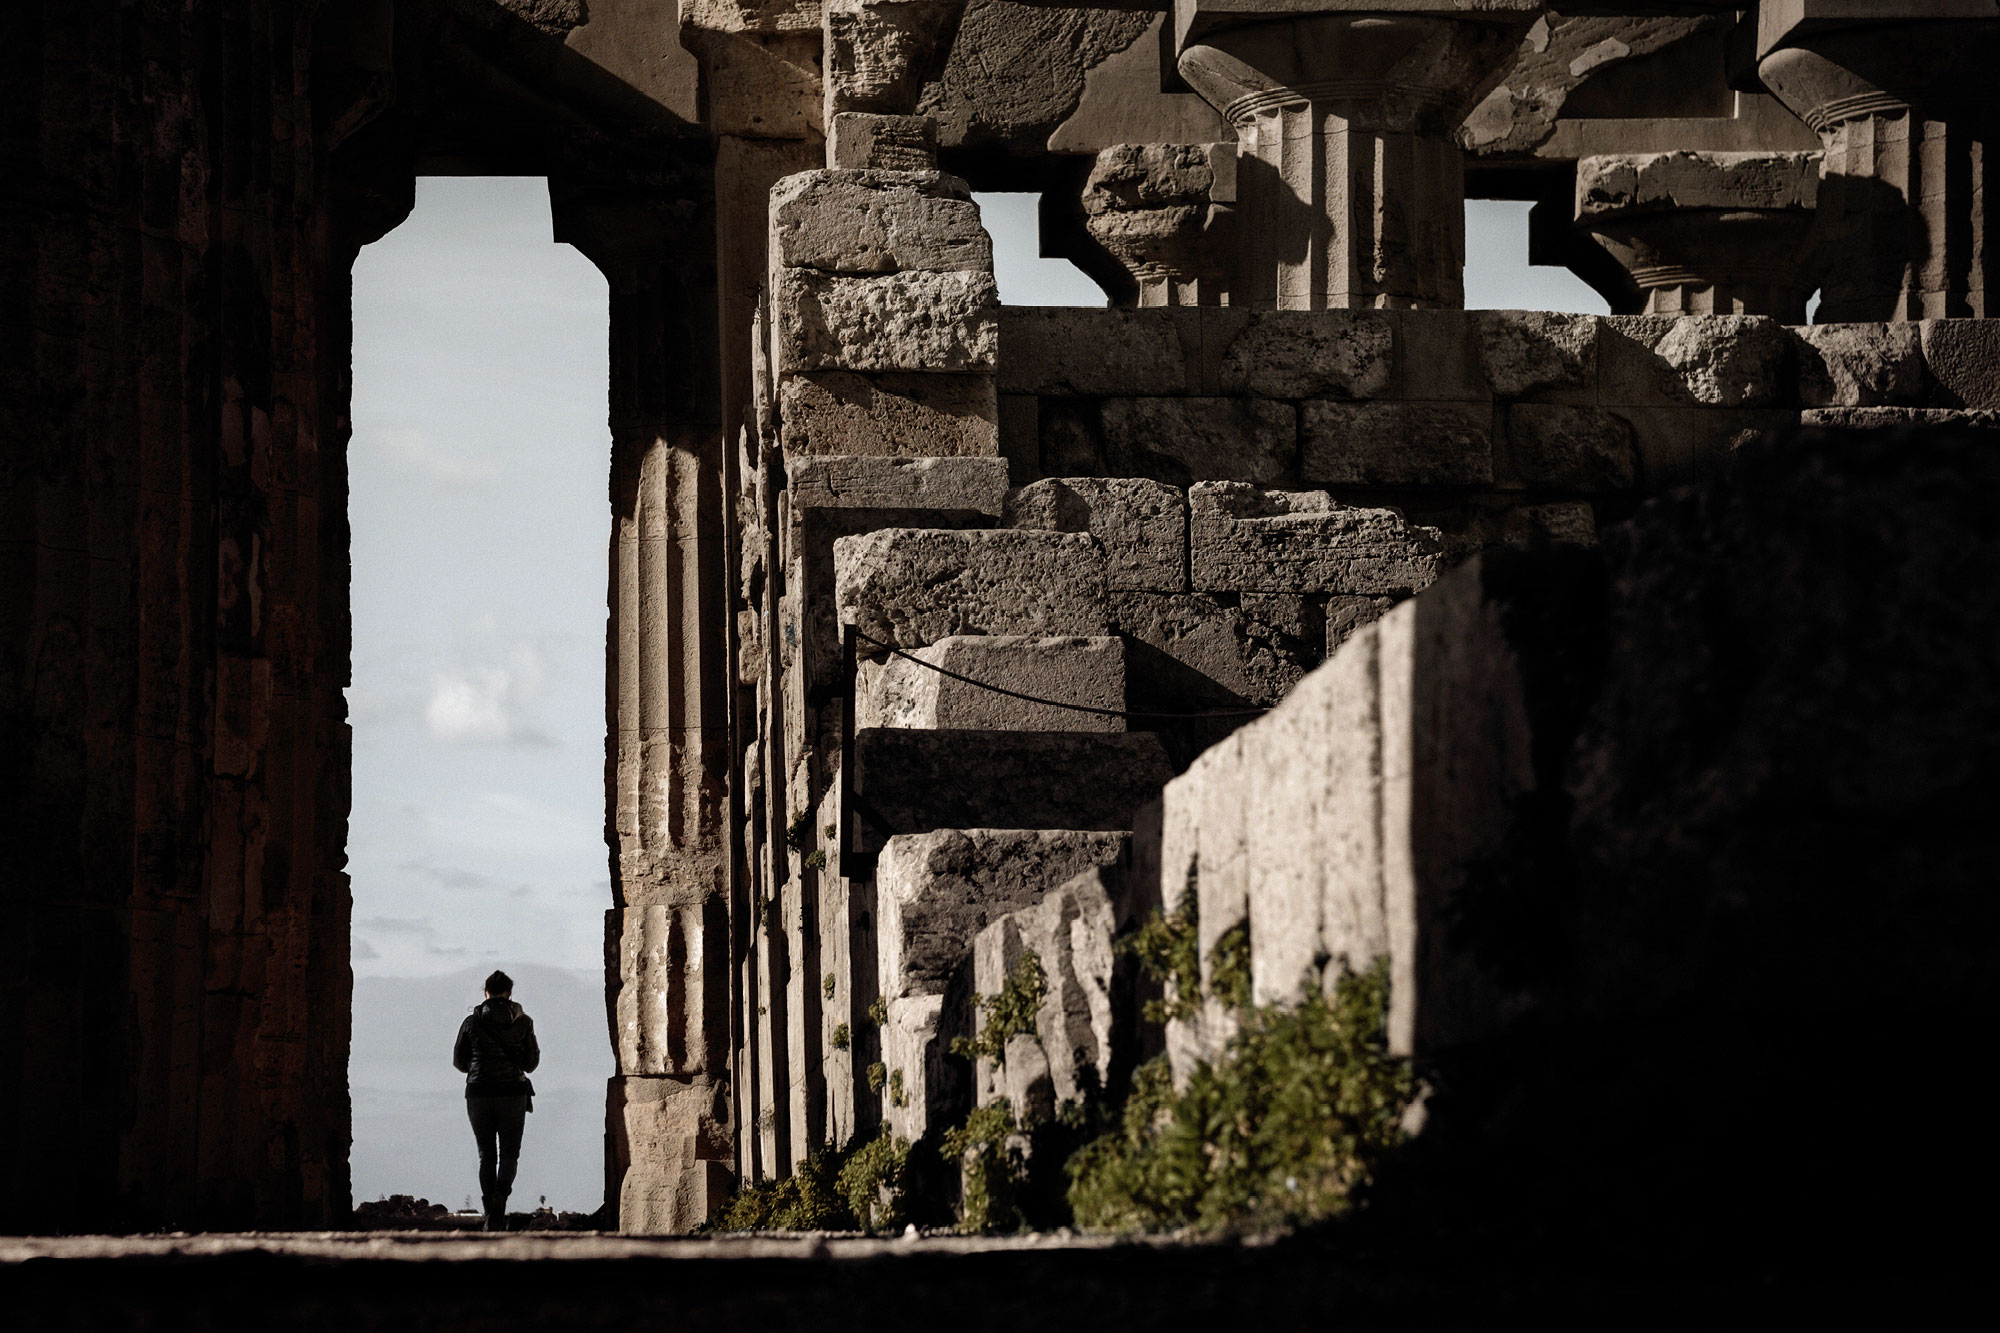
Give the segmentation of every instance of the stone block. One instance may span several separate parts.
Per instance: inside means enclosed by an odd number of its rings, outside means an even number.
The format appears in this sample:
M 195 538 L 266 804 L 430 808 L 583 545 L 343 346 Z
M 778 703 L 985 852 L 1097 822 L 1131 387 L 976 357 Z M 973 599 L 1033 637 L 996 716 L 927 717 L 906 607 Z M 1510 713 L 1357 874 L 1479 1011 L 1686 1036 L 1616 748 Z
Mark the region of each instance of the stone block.
M 1679 210 L 1812 210 L 1816 204 L 1820 170 L 1818 153 L 1708 152 L 1684 151 L 1590 155 L 1578 163 L 1575 216 L 1580 221 L 1639 213 L 1657 214 Z
M 608 1135 L 613 1179 L 619 1180 L 619 1224 L 622 1231 L 644 1233 L 685 1232 L 706 1221 L 728 1196 L 734 1184 L 730 1165 L 734 1149 L 726 1082 L 698 1077 L 614 1077 L 608 1081 Z
M 859 509 L 958 512 L 999 516 L 1009 488 L 1006 461 L 997 457 L 904 457 L 804 455 L 786 457 L 787 480 L 795 516 L 812 509 Z
M 1037 731 L 1126 731 L 1124 718 L 1033 703 L 944 675 L 904 658 L 889 656 L 859 664 L 855 703 L 857 728 L 894 727 L 933 729 Z M 1125 642 L 1116 636 L 1039 638 L 997 635 L 948 637 L 908 655 L 961 677 L 1025 694 L 1098 709 L 1123 710 L 1126 706 Z
M 1713 466 L 1719 460 L 1750 442 L 1774 437 L 1799 423 L 1800 413 L 1789 410 L 1728 410 L 1698 407 L 1620 407 L 1616 413 L 1631 424 L 1643 485 L 1649 489 L 1686 482 Z M 1865 409 L 1873 412 L 1899 409 Z
M 1039 400 L 1033 395 L 1009 394 L 998 398 L 998 436 L 999 452 L 1008 459 L 1014 480 L 1023 484 L 1038 479 L 1042 474 L 1039 434 Z
M 1190 368 L 1199 354 L 1198 336 L 1192 348 L 1183 339 L 1183 323 L 1174 310 L 1098 310 L 1085 308 L 1007 307 L 1001 312 L 999 392 L 1053 396 L 1081 396 L 1178 394 L 1190 391 Z
M 933 170 L 902 171 L 830 169 L 797 173 L 779 180 L 771 192 L 769 254 L 773 267 L 796 267 L 849 275 L 879 275 L 915 271 L 992 271 L 991 241 L 981 224 L 980 213 L 963 179 Z
M 1935 406 L 1994 410 L 2000 408 L 2000 335 L 1988 319 L 1924 320 L 1920 326 L 1922 352 L 1934 389 Z
M 951 1028 L 946 1011 L 946 997 L 940 992 L 893 997 L 885 1002 L 887 1020 L 880 1031 L 880 1050 L 886 1078 L 880 1095 L 882 1120 L 891 1132 L 914 1143 L 953 1120 L 961 1099 L 958 1075 L 946 1061 L 952 1036 L 965 1035 Z
M 1363 403 L 1311 401 L 1301 404 L 1302 479 L 1310 484 L 1416 486 L 1481 485 L 1493 481 L 1493 406 L 1485 403 Z
M 710 1220 L 725 1207 L 736 1192 L 736 1176 L 729 1163 L 719 1161 L 699 1161 L 683 1167 L 658 1169 L 636 1168 L 627 1171 L 620 1182 L 619 1233 L 627 1235 L 678 1235 L 688 1233 Z
M 1181 484 L 1196 481 L 1275 481 L 1292 472 L 1298 457 L 1296 414 L 1291 404 L 1250 398 L 1188 397 L 1105 398 L 1101 413 L 1105 457 L 1112 470 L 1129 475 L 1152 475 Z
M 835 589 L 839 618 L 881 643 L 909 649 L 959 634 L 1097 635 L 1109 632 L 1102 548 L 1089 534 L 998 530 L 891 529 L 837 539 L 835 543 Z
M 1493 395 L 1482 366 L 1482 353 L 1474 345 L 1475 324 L 1466 310 L 1405 310 L 1396 312 L 1397 342 L 1393 397 L 1402 401 L 1487 402 Z
M 1114 1039 L 1112 997 L 1116 911 L 1106 880 L 1113 873 L 1097 865 L 1069 879 L 1034 905 L 1000 916 L 976 935 L 972 953 L 972 987 L 979 996 L 991 997 L 1007 985 L 1026 954 L 1035 955 L 1045 980 L 1044 998 L 1036 1013 L 1034 1035 L 1020 1034 L 1009 1043 L 1003 1063 L 981 1056 L 975 1071 L 975 1098 L 981 1105 L 1006 1095 L 1022 1124 L 1039 1123 L 1063 1103 L 1097 1095 L 1108 1083 Z M 975 1033 L 985 1027 L 983 1014 L 975 1018 Z
M 829 118 L 827 130 L 828 165 L 835 168 L 872 170 L 915 171 L 935 168 L 937 151 L 935 122 L 928 116 L 879 114 L 863 112 L 837 112 Z
M 1589 547 L 1597 545 L 1597 518 L 1592 504 L 1577 502 L 1520 505 L 1475 513 L 1468 524 L 1467 544 L 1474 549 L 1502 546 L 1527 552 L 1563 547 Z
M 1517 403 L 1504 408 L 1505 438 L 1499 477 L 1501 485 L 1542 490 L 1593 492 L 1630 489 L 1636 481 L 1638 462 L 1630 423 L 1609 409 L 1555 404 Z
M 1137 695 L 1143 684 L 1149 707 L 1179 709 L 1224 707 L 1239 703 L 1263 706 L 1283 697 L 1321 658 L 1324 624 L 1313 601 L 1295 594 L 1250 594 L 1222 599 L 1207 593 L 1179 594 L 1121 592 L 1110 594 L 1112 620 L 1123 634 L 1157 651 L 1175 668 L 1174 679 L 1149 679 L 1165 673 L 1142 671 L 1136 656 L 1131 659 L 1129 688 Z
M 1811 325 L 1787 329 L 1793 340 L 1800 406 L 1808 408 L 1922 405 L 1926 391 L 1924 358 L 1919 326 L 1905 323 Z
M 1090 533 L 1103 547 L 1107 588 L 1182 592 L 1188 587 L 1186 494 L 1178 488 L 1142 478 L 1068 477 L 1044 479 L 1012 492 L 1007 499 L 1005 523 L 1014 528 Z
M 1378 398 L 1389 393 L 1394 373 L 1395 316 L 1388 312 L 1348 310 L 1270 311 L 1251 314 L 1226 342 L 1217 375 L 1221 393 L 1291 399 L 1325 397 L 1345 399 Z
M 1045 896 L 1090 868 L 1115 864 L 1128 848 L 1130 833 L 1119 831 L 1032 830 L 976 827 L 907 834 L 888 839 L 877 862 L 875 879 L 878 908 L 878 978 L 884 996 L 942 995 L 970 960 L 976 936 L 999 916 L 1038 904 Z
M 1945 426 L 1984 431 L 2000 430 L 2000 412 L 1944 408 L 1864 407 L 1811 409 L 1799 413 L 1801 425 L 1851 429 L 1880 429 L 1910 426 Z
M 778 367 L 784 373 L 824 370 L 952 372 L 992 370 L 998 352 L 997 291 L 990 272 L 908 272 L 862 277 L 828 274 L 813 270 L 783 269 L 774 276 Z
M 1790 344 L 1785 327 L 1763 316 L 1710 315 L 1696 316 L 1640 315 L 1603 317 L 1599 342 L 1601 402 L 1608 406 L 1638 406 L 1676 403 L 1735 408 L 1768 408 L 1791 400 L 1789 365 Z
M 998 408 L 992 377 L 986 374 L 859 374 L 827 371 L 790 376 L 780 384 L 781 443 L 788 453 L 809 454 L 924 456 L 991 456 L 999 454 Z
M 1396 510 L 1339 505 L 1323 491 L 1297 492 L 1267 490 L 1237 482 L 1201 483 L 1190 490 L 1190 555 L 1193 583 L 1199 591 L 1314 592 L 1397 596 L 1425 588 L 1436 578 L 1446 549 L 1437 529 L 1410 525 Z
M 1481 373 L 1493 396 L 1504 398 L 1535 397 L 1553 401 L 1595 402 L 1597 396 L 1599 316 L 1535 311 L 1472 311 L 1465 314 Z M 1414 366 L 1411 373 L 1422 374 L 1422 366 Z
M 983 828 L 1115 830 L 1130 828 L 1133 811 L 1155 795 L 1174 770 L 1159 737 L 1151 733 L 958 731 L 880 728 L 857 732 L 855 743 L 856 849 L 866 855 L 896 835 L 948 828 Z

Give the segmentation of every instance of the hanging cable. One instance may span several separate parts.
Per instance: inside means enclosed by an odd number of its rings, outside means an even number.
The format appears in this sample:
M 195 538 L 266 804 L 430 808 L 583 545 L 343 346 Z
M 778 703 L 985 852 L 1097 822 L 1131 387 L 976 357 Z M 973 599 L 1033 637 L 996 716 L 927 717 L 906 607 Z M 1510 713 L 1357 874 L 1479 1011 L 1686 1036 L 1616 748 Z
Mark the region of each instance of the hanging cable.
M 899 658 L 958 682 L 1021 701 L 1075 712 L 1133 720 L 1226 718 L 1260 716 L 1270 711 L 1265 707 L 1174 712 L 1111 709 L 1044 698 L 972 678 L 926 661 L 854 627 L 850 627 L 855 635 Z

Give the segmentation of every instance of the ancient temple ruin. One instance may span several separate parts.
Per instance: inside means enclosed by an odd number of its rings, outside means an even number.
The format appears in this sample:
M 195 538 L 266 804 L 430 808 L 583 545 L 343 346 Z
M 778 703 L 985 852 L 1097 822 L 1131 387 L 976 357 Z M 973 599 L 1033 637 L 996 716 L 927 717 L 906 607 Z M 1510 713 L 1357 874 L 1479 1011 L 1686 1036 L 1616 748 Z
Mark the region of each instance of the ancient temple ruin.
M 1850 992 L 1767 943 L 1812 933 L 1811 876 L 1882 872 L 1884 897 L 1846 927 L 1869 937 L 1913 1012 L 1974 1013 L 1990 996 L 1955 896 L 1982 863 L 1972 795 L 1995 770 L 1995 541 L 1988 517 L 2000 356 L 1983 179 L 2000 23 L 1994 0 L 1183 0 L 1085 9 L 1011 0 L 20 0 L 0 12 L 0 437 L 5 449 L 0 581 L 0 843 L 9 919 L 0 982 L 0 1225 L 9 1230 L 329 1227 L 348 1213 L 347 450 L 352 262 L 408 213 L 419 174 L 546 175 L 556 230 L 611 286 L 608 810 L 606 1220 L 629 1232 L 688 1231 L 745 1186 L 882 1133 L 921 1144 L 1002 1096 L 1023 1117 L 1114 1088 L 1162 1051 L 1178 1074 L 1221 1051 L 1236 1018 L 1205 990 L 1223 937 L 1241 931 L 1250 1003 L 1274 1006 L 1384 960 L 1390 1049 L 1414 1060 L 1499 1050 L 1553 1013 L 1644 1031 L 1695 987 L 1730 1011 L 1832 1013 Z M 1573 270 L 1613 315 L 1463 310 L 1466 199 L 1532 200 L 1530 260 Z M 1070 259 L 1106 291 L 1102 310 L 1003 305 L 975 192 L 1036 192 L 1043 254 Z M 1048 983 L 1018 1053 L 972 1055 L 984 1009 L 1032 953 Z M 1197 930 L 1201 976 L 1136 978 L 1116 941 L 1176 911 Z M 1801 828 L 1889 829 L 1832 852 Z

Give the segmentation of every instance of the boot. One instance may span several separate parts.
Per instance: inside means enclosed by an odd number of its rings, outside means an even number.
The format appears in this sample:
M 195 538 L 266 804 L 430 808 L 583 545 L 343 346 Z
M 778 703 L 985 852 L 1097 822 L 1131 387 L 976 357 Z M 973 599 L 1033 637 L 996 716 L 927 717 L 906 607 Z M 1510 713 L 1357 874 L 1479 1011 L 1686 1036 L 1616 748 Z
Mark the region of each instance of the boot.
M 485 1230 L 495 1232 L 506 1230 L 506 1206 L 508 1198 L 507 1194 L 498 1194 L 485 1198 L 486 1213 Z

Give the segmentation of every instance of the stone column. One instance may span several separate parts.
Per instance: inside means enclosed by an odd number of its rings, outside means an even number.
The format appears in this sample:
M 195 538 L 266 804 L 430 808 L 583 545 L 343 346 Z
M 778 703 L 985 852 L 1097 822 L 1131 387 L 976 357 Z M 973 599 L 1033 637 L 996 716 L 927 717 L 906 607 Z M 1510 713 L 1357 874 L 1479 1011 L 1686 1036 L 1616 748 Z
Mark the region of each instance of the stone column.
M 1810 153 L 1725 153 L 1671 152 L 1590 156 L 1577 162 L 1576 219 L 1632 276 L 1647 297 L 1647 314 L 1720 313 L 1769 315 L 1789 324 L 1804 324 L 1806 302 L 1816 282 L 1805 255 L 1818 179 L 1819 155 Z
M 607 958 L 618 962 L 607 993 L 617 1063 L 609 1094 L 608 1200 L 615 1200 L 622 1231 L 684 1231 L 702 1222 L 730 1191 L 734 1153 L 729 1119 L 728 922 L 728 683 L 723 621 L 722 437 L 716 417 L 713 294 L 690 281 L 683 256 L 713 253 L 703 209 L 690 226 L 686 203 L 567 188 L 553 185 L 556 239 L 575 245 L 605 273 L 610 283 L 610 420 L 612 437 L 608 663 L 610 735 L 607 745 L 615 905 L 607 914 Z
M 1098 153 L 1082 196 L 1089 234 L 1125 267 L 1137 284 L 1137 303 L 1140 307 L 1229 305 L 1224 260 L 1229 209 L 1215 206 L 1217 175 L 1209 144 L 1119 144 Z M 1234 158 L 1226 146 L 1219 146 L 1227 156 L 1225 171 L 1233 177 Z
M 1469 0 L 1446 7 L 1324 1 L 1308 16 L 1270 22 L 1244 4 L 1227 13 L 1200 0 L 1183 0 L 1175 19 L 1181 36 L 1180 73 L 1235 126 L 1238 137 L 1238 260 L 1231 301 L 1257 309 L 1462 307 L 1464 184 L 1461 152 L 1453 136 L 1459 123 L 1506 61 L 1540 6 L 1521 0 Z
M 1768 88 L 1818 133 L 1824 147 L 1816 257 L 1822 268 L 1821 322 L 1986 317 L 1993 313 L 1994 283 L 1988 258 L 1993 240 L 1991 217 L 1984 208 L 1984 147 L 1995 122 L 1991 87 L 2000 46 L 2000 24 L 1993 20 L 1951 21 L 1975 13 L 1993 14 L 1992 5 L 1951 0 L 1885 0 L 1872 7 L 1844 4 L 1837 19 L 1820 18 L 1821 0 L 1770 0 L 1760 8 L 1758 74 Z

